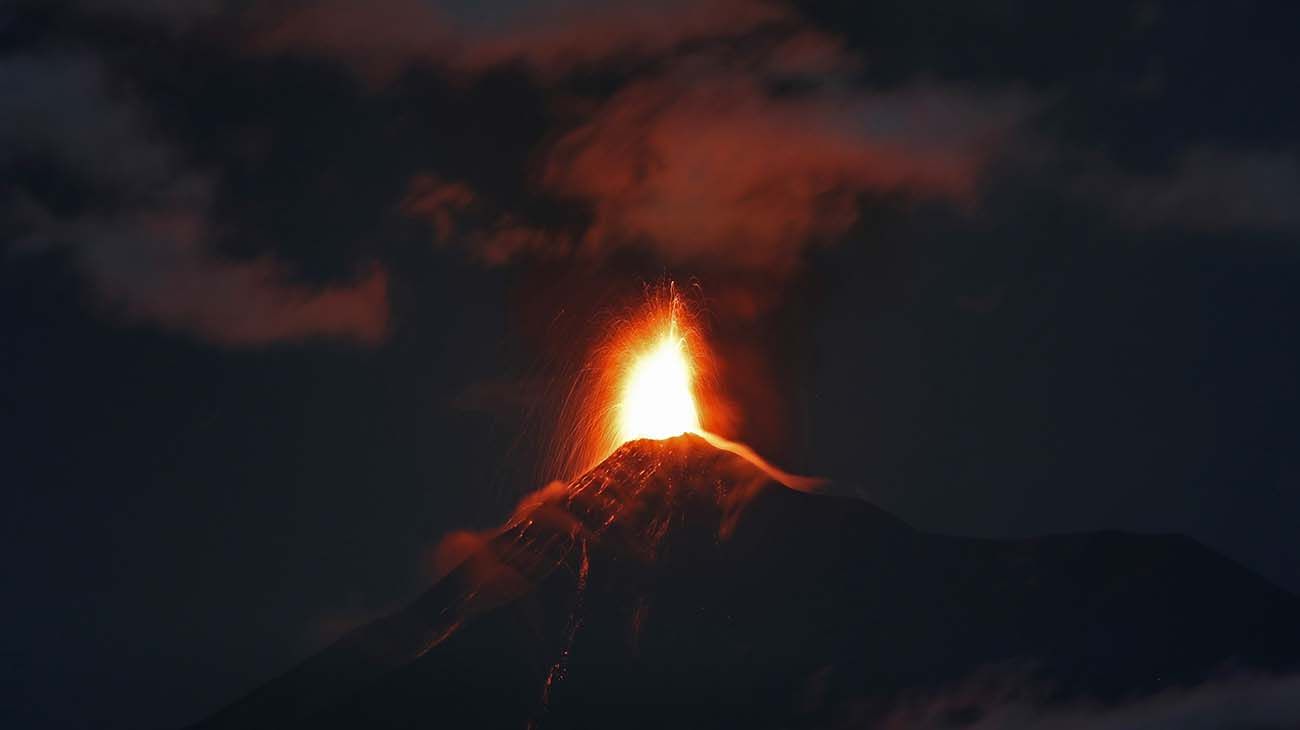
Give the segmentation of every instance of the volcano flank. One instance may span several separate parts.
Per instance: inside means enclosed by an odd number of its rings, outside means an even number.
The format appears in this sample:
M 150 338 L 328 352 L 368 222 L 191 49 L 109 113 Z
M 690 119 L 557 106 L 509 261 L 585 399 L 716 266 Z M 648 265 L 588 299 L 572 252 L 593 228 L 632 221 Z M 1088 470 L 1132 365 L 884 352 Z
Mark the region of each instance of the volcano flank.
M 863 501 L 790 490 L 753 464 L 692 434 L 667 439 L 632 441 L 566 488 L 543 491 L 491 540 L 412 604 L 355 632 L 197 726 L 201 728 L 610 727 L 869 727 L 902 698 L 952 688 L 976 675 L 1012 676 L 1044 702 L 1127 699 L 1203 682 L 1229 671 L 1282 672 L 1300 668 L 1300 600 L 1187 538 L 1106 532 L 1003 541 L 925 534 Z

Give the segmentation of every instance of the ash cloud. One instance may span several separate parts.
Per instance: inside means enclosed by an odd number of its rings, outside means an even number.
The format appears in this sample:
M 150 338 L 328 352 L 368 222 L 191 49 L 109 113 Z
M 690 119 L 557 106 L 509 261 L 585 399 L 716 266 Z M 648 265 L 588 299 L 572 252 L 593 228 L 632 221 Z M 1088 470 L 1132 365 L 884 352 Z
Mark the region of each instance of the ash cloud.
M 437 247 L 462 250 L 486 266 L 562 262 L 648 261 L 701 275 L 734 315 L 751 318 L 770 309 L 783 283 L 796 279 L 812 249 L 860 236 L 864 208 L 882 202 L 905 215 L 920 204 L 945 206 L 971 221 L 984 214 L 990 180 L 1008 177 L 1006 159 L 1044 153 L 1054 161 L 1022 177 L 1101 210 L 1116 226 L 1222 232 L 1295 231 L 1298 224 L 1290 202 L 1300 188 L 1295 157 L 1192 144 L 1164 174 L 1134 175 L 1103 155 L 1077 164 L 1068 144 L 1043 128 L 1044 114 L 1069 112 L 1068 96 L 1048 92 L 1026 68 L 992 79 L 944 67 L 891 76 L 898 52 L 877 35 L 843 38 L 813 9 L 753 0 L 509 2 L 486 5 L 415 0 L 231 3 L 214 1 L 88 0 L 67 5 L 87 17 L 168 28 L 231 64 L 315 74 L 349 88 L 356 118 L 384 117 L 361 130 L 393 137 L 341 140 L 305 134 L 322 148 L 360 145 L 433 151 L 378 170 L 343 163 L 321 187 L 365 186 L 369 194 L 353 198 L 356 242 L 332 241 L 356 262 L 351 279 L 310 286 L 295 276 L 295 262 L 273 254 L 229 260 L 217 248 L 231 239 L 230 209 L 254 208 L 271 233 L 257 244 L 267 250 L 283 232 L 306 229 L 299 219 L 284 227 L 274 206 L 232 201 L 228 159 L 196 165 L 181 145 L 161 141 L 144 99 L 135 99 L 97 56 L 9 57 L 4 63 L 8 117 L 2 132 L 7 145 L 36 146 L 88 180 L 112 202 L 88 211 L 59 210 L 20 183 L 7 194 L 7 217 L 18 221 L 27 249 L 57 246 L 71 252 L 97 290 L 120 314 L 230 345 L 328 337 L 370 345 L 384 341 L 391 319 L 387 292 L 408 274 L 388 263 L 376 239 L 413 220 Z M 474 122 L 452 124 L 457 142 L 442 142 L 442 130 L 401 128 L 400 110 L 443 104 L 437 114 L 512 115 L 511 92 L 528 112 L 514 129 L 525 144 L 484 134 L 512 151 L 496 158 L 493 149 L 453 150 Z M 457 110 L 457 104 L 489 87 L 506 90 L 490 109 Z M 280 143 L 295 132 L 281 121 L 270 138 Z M 259 139 L 257 120 L 235 132 Z M 299 164 L 291 152 L 272 164 Z
M 584 201 L 594 212 L 593 223 L 583 236 L 582 247 L 593 254 L 628 243 L 647 246 L 674 262 L 718 259 L 737 269 L 792 269 L 807 246 L 833 241 L 855 225 L 862 196 L 895 194 L 960 202 L 973 200 L 982 166 L 1025 115 L 1030 104 L 1018 97 L 982 98 L 953 89 L 920 86 L 887 93 L 820 90 L 792 95 L 769 92 L 766 71 L 703 60 L 684 63 L 666 74 L 629 85 L 595 111 L 590 120 L 561 137 L 549 153 L 541 184 L 550 191 Z
M 690 264 L 725 270 L 793 270 L 807 247 L 834 242 L 854 227 L 865 195 L 944 200 L 961 206 L 976 203 L 980 173 L 1038 106 L 1028 95 L 1011 89 L 989 92 L 923 81 L 887 91 L 865 91 L 851 82 L 863 63 L 834 36 L 810 26 L 789 7 L 733 0 L 648 7 L 637 3 L 570 3 L 542 12 L 534 5 L 516 3 L 488 18 L 435 5 L 392 0 L 369 14 L 339 2 L 299 7 L 279 15 L 253 42 L 254 52 L 334 58 L 371 79 L 390 79 L 403 67 L 417 64 L 469 75 L 512 64 L 526 69 L 543 87 L 562 87 L 563 76 L 597 62 L 638 62 L 606 96 L 556 92 L 558 119 L 527 177 L 534 195 L 580 207 L 591 216 L 587 227 L 575 231 L 546 229 L 508 211 L 483 212 L 488 205 L 462 181 L 444 181 L 431 188 L 429 173 L 414 177 L 403 210 L 431 223 L 437 241 L 454 239 L 489 264 L 504 264 L 518 257 L 581 255 L 599 259 L 621 248 L 649 250 L 672 264 Z M 470 218 L 470 208 L 479 208 L 478 229 L 453 233 L 454 220 Z

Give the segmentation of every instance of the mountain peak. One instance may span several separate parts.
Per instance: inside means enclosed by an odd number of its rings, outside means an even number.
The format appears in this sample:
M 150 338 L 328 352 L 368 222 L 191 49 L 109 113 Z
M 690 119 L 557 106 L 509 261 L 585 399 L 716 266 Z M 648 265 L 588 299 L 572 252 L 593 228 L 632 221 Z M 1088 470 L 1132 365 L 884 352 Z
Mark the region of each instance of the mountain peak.
M 368 625 L 211 719 L 204 727 L 406 727 L 417 724 L 506 727 L 827 726 L 845 715 L 870 719 L 905 692 L 940 690 L 994 668 L 1053 698 L 1115 699 L 1202 681 L 1229 666 L 1273 671 L 1300 668 L 1300 601 L 1191 541 L 1106 532 L 1011 542 L 926 535 L 865 502 L 798 491 L 776 482 L 768 468 L 692 434 L 673 438 L 630 441 L 574 483 L 539 493 L 500 532 L 408 608 Z

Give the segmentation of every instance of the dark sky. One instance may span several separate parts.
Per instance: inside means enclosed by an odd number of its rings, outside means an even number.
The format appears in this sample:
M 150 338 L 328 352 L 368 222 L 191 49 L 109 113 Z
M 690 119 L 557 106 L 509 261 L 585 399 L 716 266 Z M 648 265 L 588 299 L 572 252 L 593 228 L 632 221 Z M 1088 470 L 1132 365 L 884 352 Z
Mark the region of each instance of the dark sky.
M 0 9 L 0 289 L 4 593 L 0 727 L 169 728 L 195 720 L 294 664 L 350 627 L 397 607 L 430 583 L 432 550 L 447 531 L 497 524 L 520 496 L 544 483 L 561 398 L 605 324 L 668 275 L 687 285 L 704 310 L 732 417 L 719 426 L 790 470 L 831 477 L 921 528 L 990 537 L 1101 529 L 1188 533 L 1293 591 L 1300 591 L 1300 391 L 1300 113 L 1295 4 L 1168 2 L 809 2 L 572 0 L 556 3 L 407 0 L 229 3 L 218 0 L 47 0 Z

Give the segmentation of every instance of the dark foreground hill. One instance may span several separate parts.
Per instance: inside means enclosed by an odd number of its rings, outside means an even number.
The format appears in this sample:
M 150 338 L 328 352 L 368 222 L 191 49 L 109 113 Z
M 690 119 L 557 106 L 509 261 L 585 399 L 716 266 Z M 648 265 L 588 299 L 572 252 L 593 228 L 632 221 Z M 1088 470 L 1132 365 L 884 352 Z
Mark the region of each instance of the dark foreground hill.
M 956 686 L 972 676 L 1007 676 L 1041 702 L 1125 700 L 1242 671 L 1283 672 L 1300 667 L 1300 600 L 1185 537 L 1094 533 L 1005 542 L 922 534 L 866 502 L 791 491 L 743 459 L 692 436 L 630 443 L 568 488 L 550 493 L 408 608 L 362 628 L 198 726 L 205 729 L 245 728 L 584 727 L 868 727 L 900 698 Z

